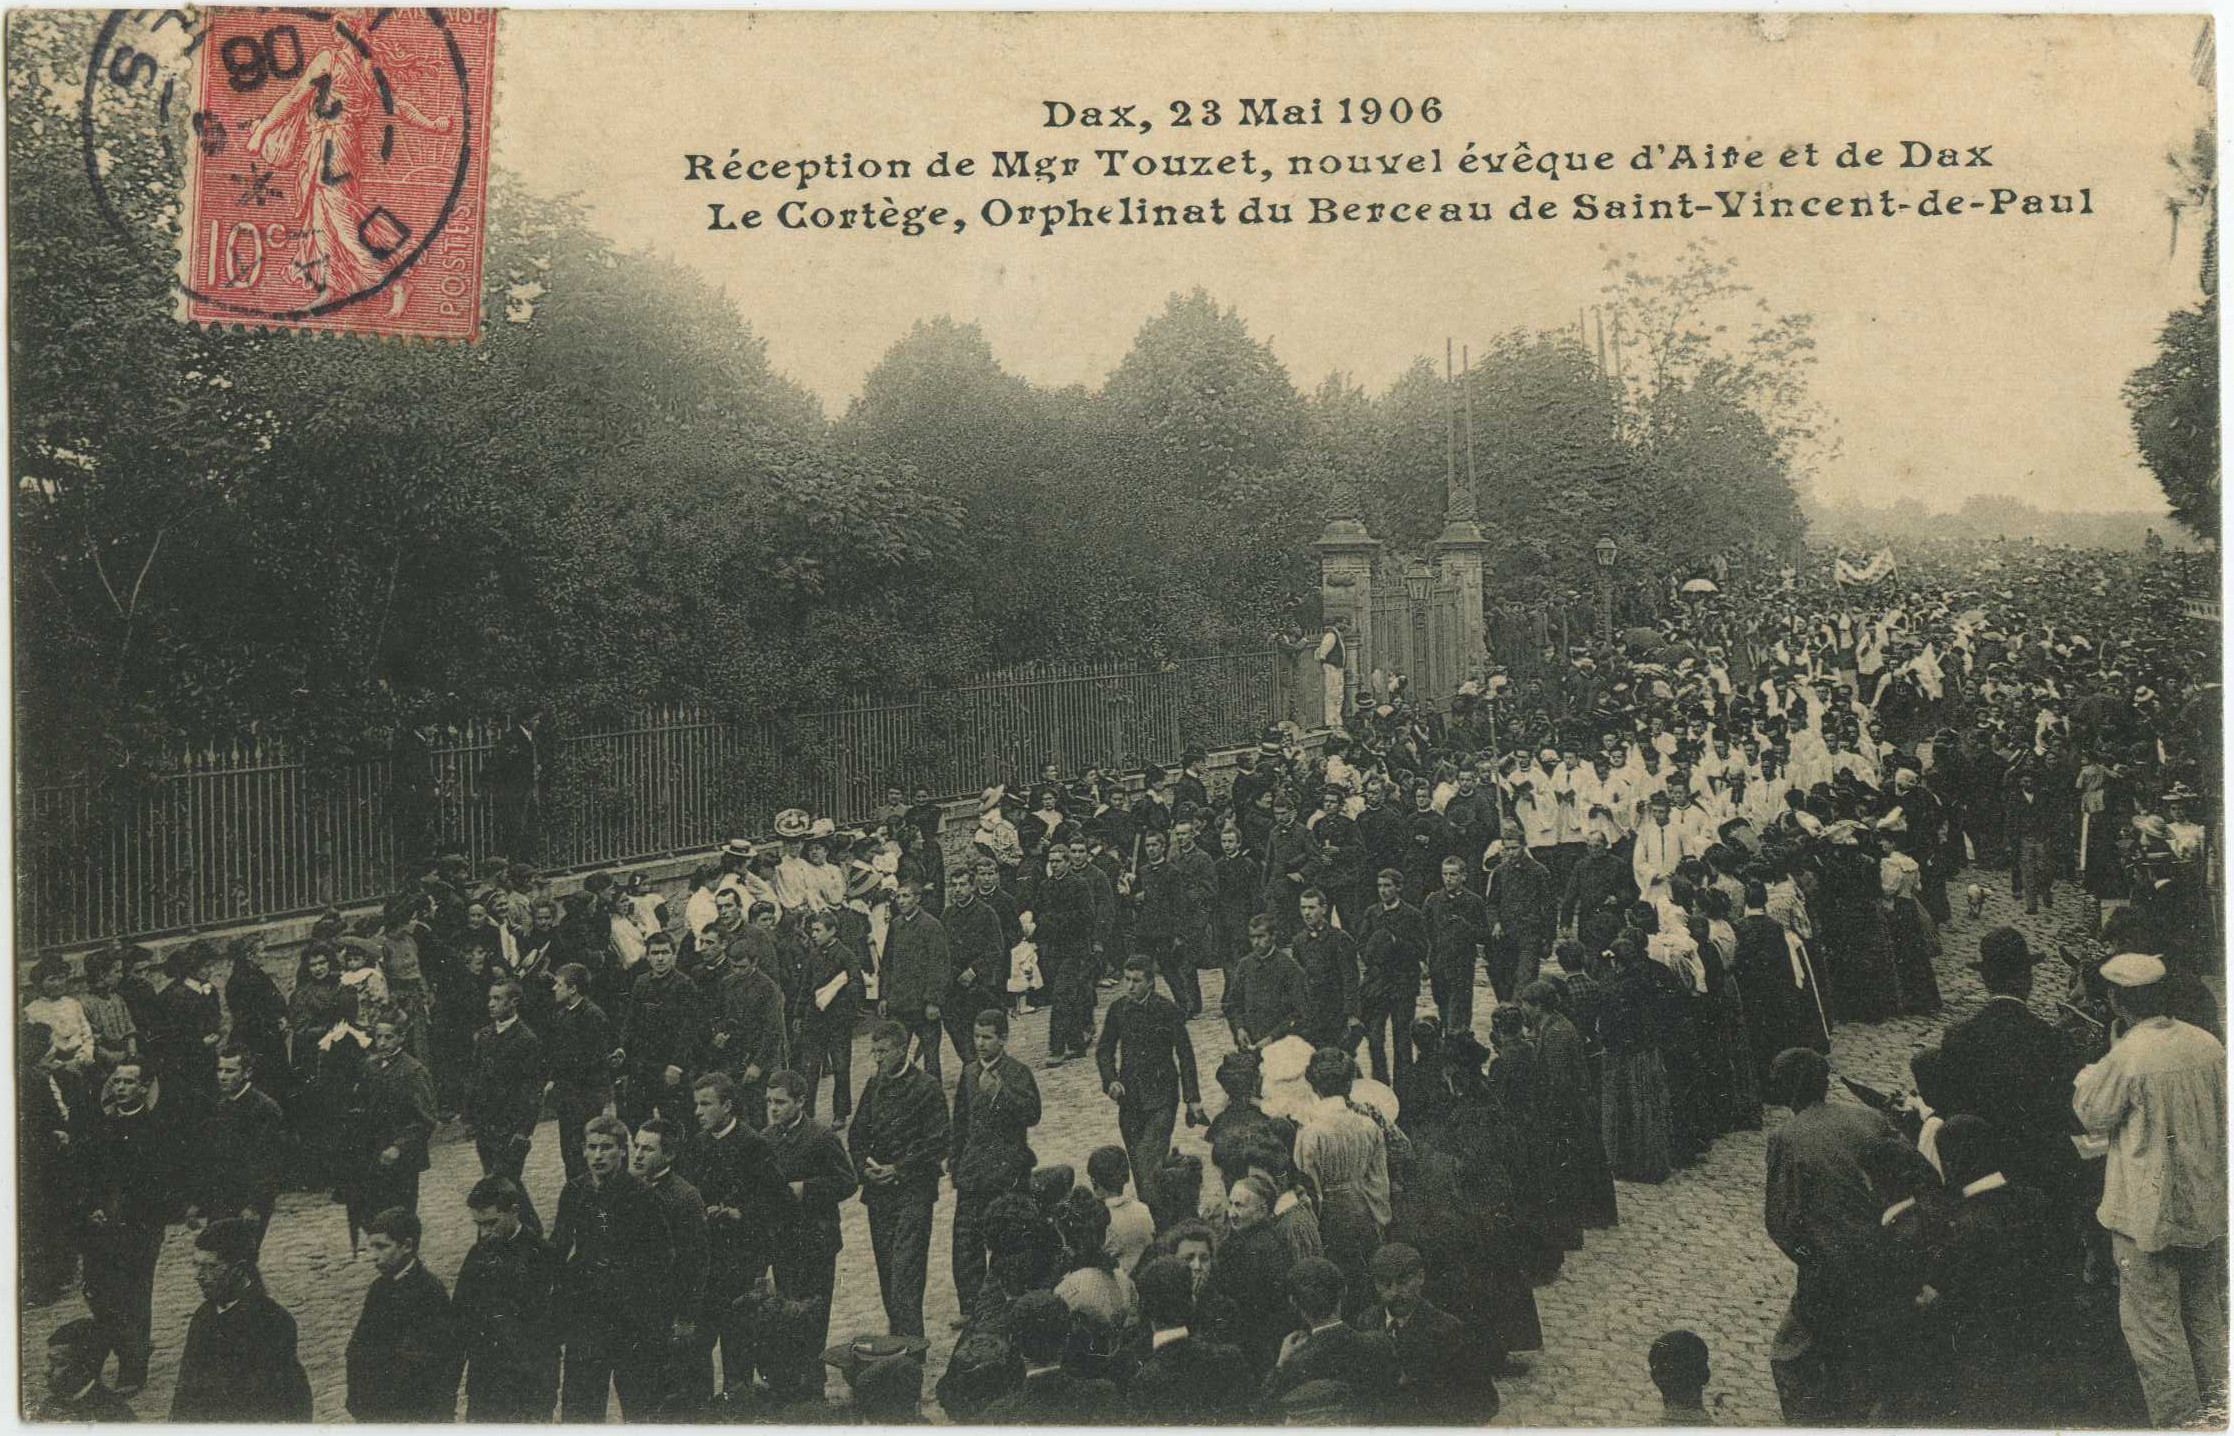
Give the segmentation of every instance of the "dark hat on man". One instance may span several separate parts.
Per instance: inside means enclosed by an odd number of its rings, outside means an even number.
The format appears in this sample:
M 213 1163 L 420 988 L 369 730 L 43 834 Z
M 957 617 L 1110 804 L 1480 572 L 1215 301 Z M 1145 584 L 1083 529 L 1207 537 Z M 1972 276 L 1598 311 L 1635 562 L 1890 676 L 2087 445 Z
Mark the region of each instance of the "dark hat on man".
M 1166 769 L 1159 765 L 1149 764 L 1144 771 L 1144 785 L 1151 788 L 1165 781 L 1168 775 Z
M 1982 974 L 2015 973 L 2036 964 L 2040 959 L 2038 955 L 2031 952 L 2023 935 L 2014 928 L 2003 926 L 1989 932 L 1980 940 L 1978 964 Z
M 1208 755 L 1205 750 L 1197 745 L 1191 745 L 1184 750 L 1181 757 L 1182 766 L 1191 766 L 1207 762 Z

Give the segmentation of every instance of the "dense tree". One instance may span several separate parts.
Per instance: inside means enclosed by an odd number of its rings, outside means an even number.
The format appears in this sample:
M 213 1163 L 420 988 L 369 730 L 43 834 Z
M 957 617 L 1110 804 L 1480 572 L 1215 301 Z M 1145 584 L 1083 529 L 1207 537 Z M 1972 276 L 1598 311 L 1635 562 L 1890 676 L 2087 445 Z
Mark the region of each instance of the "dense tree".
M 1422 355 L 1375 401 L 1379 419 L 1380 450 L 1372 478 L 1372 497 L 1364 504 L 1371 530 L 1397 548 L 1416 551 L 1441 530 L 1446 497 L 1451 388 L 1436 363 Z
M 163 276 L 140 263 L 92 204 L 69 115 L 35 64 L 10 64 L 15 504 L 20 732 L 55 759 L 117 762 L 175 735 L 271 730 L 336 754 L 421 717 L 460 719 L 548 702 L 566 715 L 611 715 L 653 698 L 698 700 L 737 715 L 791 706 L 915 673 L 956 646 L 968 612 L 952 605 L 962 507 L 886 459 L 834 448 L 813 400 L 780 376 L 736 308 L 680 267 L 618 252 L 569 206 L 494 186 L 484 341 L 473 347 L 392 346 L 188 327 L 171 320 Z M 164 195 L 124 196 L 127 222 L 164 232 Z M 18 30 L 18 43 L 67 52 L 65 26 L 37 19 Z
M 2217 298 L 2214 294 L 2198 305 L 2173 312 L 2157 339 L 2157 358 L 2128 378 L 2124 391 L 2140 453 L 2168 499 L 2174 517 L 2201 538 L 2215 539 L 2219 536 L 2221 459 Z
M 2123 390 L 2142 457 L 2166 495 L 2174 517 L 2200 538 L 2217 540 L 2220 524 L 2219 340 L 2217 306 L 2217 214 L 2215 125 L 2198 128 L 2186 153 L 2166 156 L 2177 182 L 2166 202 L 2174 253 L 2183 215 L 2199 213 L 2205 221 L 2198 276 L 2203 302 L 2172 313 L 2159 335 L 2156 359 L 2130 376 Z
M 1453 387 L 1423 358 L 1380 393 L 1337 373 L 1305 395 L 1243 317 L 1202 290 L 1171 295 L 1099 388 L 1043 389 L 1006 370 L 977 326 L 945 316 L 916 324 L 880 361 L 836 424 L 779 369 L 739 308 L 680 265 L 615 249 L 576 208 L 493 177 L 482 343 L 412 348 L 188 326 L 171 319 L 166 276 L 105 222 L 85 181 L 74 109 L 85 18 L 34 14 L 13 24 L 8 97 L 18 720 L 32 761 L 118 767 L 188 736 L 278 732 L 323 758 L 384 749 L 398 726 L 552 706 L 564 728 L 657 701 L 690 701 L 736 719 L 799 711 L 852 689 L 904 690 L 993 666 L 1049 658 L 1159 659 L 1259 643 L 1283 618 L 1308 613 L 1318 588 L 1311 543 L 1335 508 L 1354 509 L 1395 550 L 1416 552 L 1442 529 Z M 1797 524 L 1790 483 L 1817 444 L 1802 401 L 1807 319 L 1758 313 L 1732 334 L 1705 317 L 1748 296 L 1703 250 L 1674 274 L 1623 272 L 1625 382 L 1566 334 L 1512 333 L 1490 341 L 1469 377 L 1476 490 L 1500 599 L 1586 587 L 1591 541 L 1612 532 L 1642 571 Z M 170 241 L 176 176 L 122 192 L 127 232 Z
M 1072 486 L 1091 547 L 1117 560 L 1103 575 L 1149 622 L 1136 630 L 1146 651 L 1166 654 L 1244 634 L 1260 636 L 1291 594 L 1275 592 L 1267 571 L 1302 577 L 1288 555 L 1270 551 L 1311 526 L 1297 519 L 1323 512 L 1307 470 L 1294 464 L 1309 429 L 1306 406 L 1270 347 L 1251 335 L 1243 318 L 1199 290 L 1171 296 L 1162 312 L 1148 320 L 1098 395 L 1090 461 Z

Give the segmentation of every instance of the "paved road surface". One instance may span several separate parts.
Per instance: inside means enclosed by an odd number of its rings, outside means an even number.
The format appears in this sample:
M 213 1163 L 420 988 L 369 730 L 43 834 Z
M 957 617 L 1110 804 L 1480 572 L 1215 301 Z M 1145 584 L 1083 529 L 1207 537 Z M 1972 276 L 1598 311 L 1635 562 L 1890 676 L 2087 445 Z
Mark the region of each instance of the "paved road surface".
M 1537 1292 L 1547 1344 L 1526 1376 L 1502 1382 L 1504 1425 L 1650 1425 L 1660 1410 L 1643 1361 L 1647 1345 L 1664 1330 L 1687 1326 L 1706 1338 L 1714 1366 L 1708 1406 L 1718 1424 L 1776 1425 L 1779 1413 L 1766 1355 L 1791 1287 L 1790 1266 L 1761 1230 L 1765 1135 L 1745 1132 L 1721 1139 L 1703 1161 L 1658 1186 L 1620 1184 L 1621 1224 L 1568 1257 L 1562 1276 Z M 351 1261 L 342 1210 L 318 1193 L 283 1195 L 266 1243 L 264 1269 L 269 1290 L 296 1316 L 320 1421 L 343 1421 L 342 1354 L 373 1273 L 369 1259 Z M 1909 1054 L 1984 999 L 1970 966 L 1981 934 L 2001 922 L 2020 926 L 2039 944 L 2054 933 L 2055 914 L 2028 919 L 2008 897 L 2006 876 L 1975 874 L 1993 895 L 1982 921 L 1958 911 L 1937 969 L 1948 1010 L 1939 1016 L 1840 1028 L 1834 1036 L 1834 1070 L 1886 1090 L 1905 1090 Z M 1117 1140 L 1113 1105 L 1102 1096 L 1090 1061 L 1039 1072 L 1046 1116 L 1033 1137 L 1042 1162 L 1069 1162 L 1082 1174 L 1091 1149 Z M 449 1283 L 473 1238 L 463 1198 L 479 1174 L 471 1143 L 443 1141 L 421 1186 L 425 1261 Z M 133 1403 L 144 1421 L 167 1414 L 187 1321 L 198 1300 L 190 1275 L 191 1237 L 174 1227 L 158 1268 L 154 1358 L 148 1387 Z M 832 1338 L 884 1330 L 864 1212 L 854 1201 L 847 1208 Z M 947 1258 L 952 1201 L 949 1194 L 937 1210 L 926 1317 L 933 1337 L 925 1387 L 944 1367 L 957 1311 Z M 539 1129 L 526 1176 L 540 1211 L 551 1213 L 562 1178 L 554 1121 Z M 40 1372 L 46 1335 L 85 1308 L 74 1295 L 24 1317 L 24 1370 Z M 1192 1026 L 1208 1102 L 1221 1102 L 1210 1074 L 1230 1045 L 1222 1024 L 1208 1016 Z M 1045 1014 L 1017 1023 L 1011 1050 L 1036 1068 L 1045 1055 Z M 1209 1162 L 1206 1143 L 1182 1125 L 1177 1141 Z M 868 1076 L 868 1042 L 856 1043 L 855 1091 Z M 2057 912 L 2070 917 L 2077 899 L 2071 887 L 2059 886 Z M 1219 977 L 1208 973 L 1205 994 L 1215 1013 Z M 1487 1034 L 1487 989 L 1476 1021 Z

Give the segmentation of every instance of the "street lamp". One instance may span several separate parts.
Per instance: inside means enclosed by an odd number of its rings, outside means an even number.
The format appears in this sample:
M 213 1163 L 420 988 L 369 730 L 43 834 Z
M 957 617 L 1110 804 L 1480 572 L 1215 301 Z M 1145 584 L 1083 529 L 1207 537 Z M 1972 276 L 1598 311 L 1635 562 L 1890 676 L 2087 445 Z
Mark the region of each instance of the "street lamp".
M 1600 637 L 1601 645 L 1610 649 L 1612 642 L 1612 571 L 1618 552 L 1615 540 L 1602 536 L 1595 545 Z

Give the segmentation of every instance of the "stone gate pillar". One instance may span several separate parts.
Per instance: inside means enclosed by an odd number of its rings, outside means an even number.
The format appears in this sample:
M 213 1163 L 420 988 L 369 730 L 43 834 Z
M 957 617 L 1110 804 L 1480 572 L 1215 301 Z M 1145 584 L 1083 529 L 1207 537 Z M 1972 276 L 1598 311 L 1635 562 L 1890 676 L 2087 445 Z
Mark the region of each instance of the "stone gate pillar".
M 1458 668 L 1461 682 L 1487 667 L 1484 603 L 1484 564 L 1488 543 L 1475 517 L 1475 503 L 1471 485 L 1455 479 L 1449 488 L 1445 529 L 1433 544 L 1439 575 L 1445 581 L 1459 585 L 1463 594 L 1460 602 L 1461 652 Z
M 1344 504 L 1331 516 L 1315 546 L 1321 561 L 1322 607 L 1326 623 L 1336 625 L 1343 638 L 1346 663 L 1341 707 L 1323 715 L 1322 726 L 1337 726 L 1356 692 L 1362 675 L 1370 671 L 1374 651 L 1373 616 L 1373 575 L 1375 559 L 1382 546 Z

